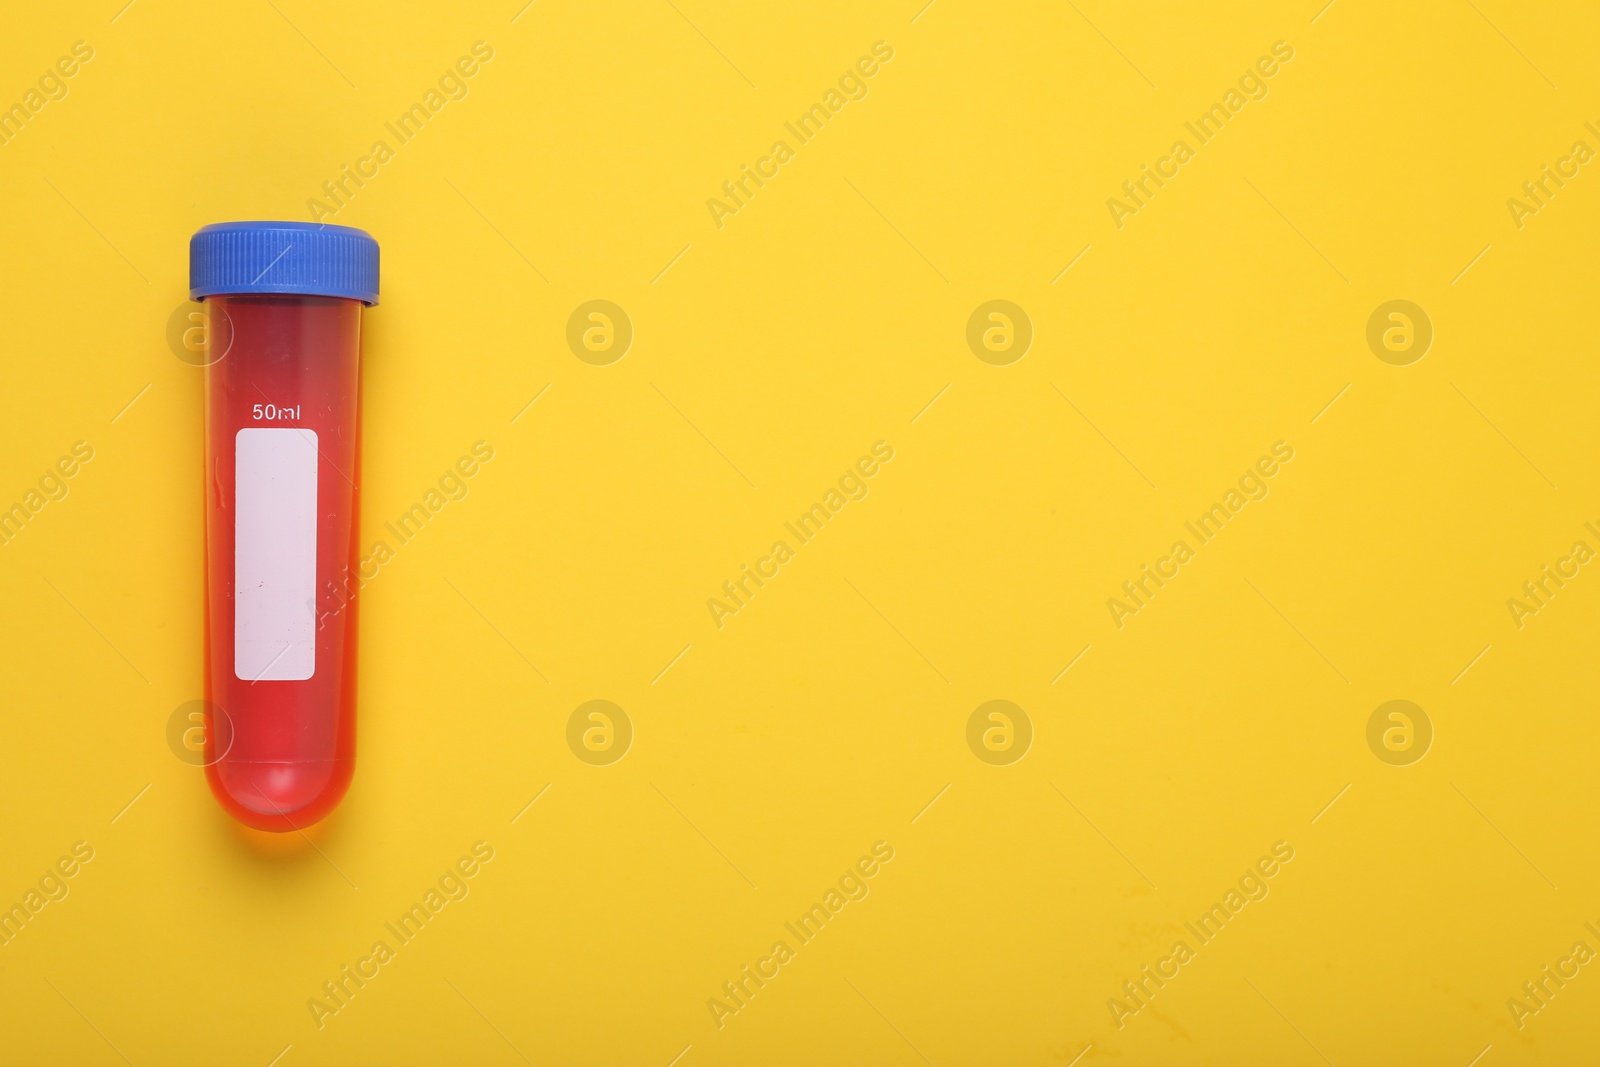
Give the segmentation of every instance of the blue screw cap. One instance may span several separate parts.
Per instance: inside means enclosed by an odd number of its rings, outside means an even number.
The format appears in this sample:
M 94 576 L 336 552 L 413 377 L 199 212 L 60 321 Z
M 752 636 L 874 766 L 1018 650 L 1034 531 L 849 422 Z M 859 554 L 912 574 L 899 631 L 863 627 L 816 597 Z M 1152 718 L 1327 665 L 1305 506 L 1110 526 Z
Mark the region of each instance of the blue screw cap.
M 355 228 L 318 223 L 261 221 L 209 224 L 195 233 L 190 242 L 190 297 L 197 300 L 219 294 L 292 294 L 356 299 L 369 306 L 379 303 L 379 245 L 369 233 Z

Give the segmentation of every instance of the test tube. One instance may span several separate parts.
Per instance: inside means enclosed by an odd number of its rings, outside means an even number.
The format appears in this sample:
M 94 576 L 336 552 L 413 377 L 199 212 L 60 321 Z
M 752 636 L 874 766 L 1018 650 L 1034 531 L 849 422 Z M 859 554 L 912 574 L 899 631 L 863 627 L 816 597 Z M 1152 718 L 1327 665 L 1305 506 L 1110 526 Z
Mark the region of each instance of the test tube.
M 357 655 L 356 580 L 360 461 L 361 310 L 378 302 L 379 248 L 372 236 L 354 228 L 297 222 L 237 222 L 205 226 L 190 239 L 190 296 L 206 303 L 205 376 L 206 773 L 213 794 L 230 815 L 253 828 L 282 832 L 300 829 L 330 813 L 347 791 L 354 768 Z

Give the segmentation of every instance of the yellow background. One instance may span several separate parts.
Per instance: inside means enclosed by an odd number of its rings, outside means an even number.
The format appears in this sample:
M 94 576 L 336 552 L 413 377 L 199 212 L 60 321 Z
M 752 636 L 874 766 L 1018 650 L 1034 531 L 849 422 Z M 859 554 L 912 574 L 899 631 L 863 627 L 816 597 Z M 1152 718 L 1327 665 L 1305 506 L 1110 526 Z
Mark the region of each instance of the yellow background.
M 0 36 L 0 104 L 16 101 L 79 39 L 96 55 L 0 154 L 1 504 L 9 508 L 79 439 L 96 457 L 1 552 L 0 904 L 18 901 L 76 840 L 96 855 L 0 954 L 0 1028 L 6 1062 L 744 1064 L 1447 1064 L 1573 1063 L 1600 1044 L 1600 968 L 1587 967 L 1519 1030 L 1505 1004 L 1600 921 L 1594 655 L 1600 581 L 1589 566 L 1519 630 L 1505 603 L 1600 520 L 1593 287 L 1600 181 L 1589 165 L 1519 230 L 1505 203 L 1600 120 L 1600 14 L 1502 1 L 1211 5 L 904 3 L 348 4 L 101 2 L 18 6 Z M 358 777 L 342 808 L 308 834 L 275 838 L 235 828 L 164 739 L 172 710 L 201 695 L 201 372 L 173 356 L 164 331 L 186 299 L 188 236 L 215 220 L 311 217 L 306 205 L 480 39 L 495 57 L 332 221 L 366 228 L 382 243 L 382 304 L 366 316 L 364 548 L 479 439 L 496 458 L 363 592 Z M 896 449 L 870 488 L 719 631 L 705 604 L 880 439 Z M 1279 439 L 1296 455 L 1228 528 L 1119 631 L 1105 604 Z M 496 850 L 471 887 L 319 1030 L 306 1004 L 480 839 Z M 895 860 L 721 1030 L 706 1004 L 879 839 Z M 720 230 L 705 204 L 880 39 L 895 50 L 868 87 Z M 1216 139 L 1119 230 L 1105 205 L 1281 39 L 1296 53 Z M 1296 858 L 1120 1030 L 1107 1003 L 1280 839 Z M 619 703 L 637 734 L 621 763 L 588 767 L 566 745 L 567 716 L 591 698 Z M 572 309 L 598 297 L 626 308 L 636 337 L 620 363 L 588 366 L 564 341 Z M 1025 308 L 1036 337 L 1019 363 L 991 367 L 966 347 L 967 316 L 997 297 Z M 1367 317 L 1391 298 L 1424 307 L 1437 335 L 1423 360 L 1391 367 L 1366 346 Z M 966 746 L 968 715 L 993 698 L 1024 707 L 1036 736 L 1020 763 L 990 767 Z M 1367 748 L 1367 718 L 1387 699 L 1416 701 L 1436 731 L 1420 763 L 1390 767 Z

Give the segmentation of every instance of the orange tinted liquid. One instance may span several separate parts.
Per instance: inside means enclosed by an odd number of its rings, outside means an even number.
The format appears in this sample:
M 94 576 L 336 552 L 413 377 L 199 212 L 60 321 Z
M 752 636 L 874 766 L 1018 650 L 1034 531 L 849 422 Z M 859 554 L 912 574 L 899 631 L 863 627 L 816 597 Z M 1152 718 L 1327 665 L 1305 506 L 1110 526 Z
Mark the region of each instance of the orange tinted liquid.
M 360 451 L 360 303 L 323 296 L 210 296 L 212 363 L 206 368 L 206 694 L 211 710 L 206 752 L 208 781 L 220 804 L 236 819 L 258 829 L 281 832 L 301 828 L 326 816 L 346 794 L 354 769 L 357 629 L 355 601 Z M 236 439 L 241 428 L 310 429 L 299 437 L 316 450 L 315 577 L 314 613 L 314 669 L 308 678 L 292 680 L 247 679 L 236 676 Z

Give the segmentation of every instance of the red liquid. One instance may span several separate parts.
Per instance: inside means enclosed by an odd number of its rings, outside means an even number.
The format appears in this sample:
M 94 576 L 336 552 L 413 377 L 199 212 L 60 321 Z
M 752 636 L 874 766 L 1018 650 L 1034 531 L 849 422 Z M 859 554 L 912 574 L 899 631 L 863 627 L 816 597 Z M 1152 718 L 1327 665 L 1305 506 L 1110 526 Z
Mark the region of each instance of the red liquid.
M 308 296 L 209 296 L 211 364 L 206 371 L 206 696 L 214 713 L 207 732 L 207 777 L 214 795 L 233 817 L 254 828 L 279 832 L 299 829 L 324 817 L 341 801 L 354 769 L 357 631 L 354 586 L 360 453 L 360 301 Z M 288 680 L 271 677 L 276 665 L 250 666 L 242 679 L 236 659 L 236 526 L 241 504 L 235 474 L 240 430 L 311 430 L 271 439 L 316 449 L 316 458 L 305 455 L 304 479 L 315 469 L 314 520 L 308 480 L 304 503 L 305 522 L 315 522 L 314 595 L 294 616 L 312 637 L 283 644 L 289 663 L 304 662 L 310 676 Z M 273 594 L 263 580 L 261 597 Z

